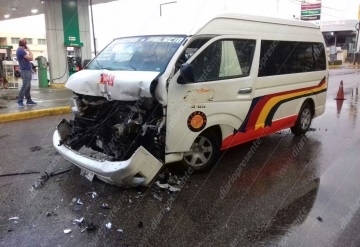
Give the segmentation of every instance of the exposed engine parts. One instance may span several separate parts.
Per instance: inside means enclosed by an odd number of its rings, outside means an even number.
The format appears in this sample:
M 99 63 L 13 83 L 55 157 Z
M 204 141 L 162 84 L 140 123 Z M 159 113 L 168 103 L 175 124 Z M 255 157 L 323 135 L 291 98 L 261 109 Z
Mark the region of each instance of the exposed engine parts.
M 103 97 L 78 95 L 74 99 L 74 104 L 73 111 L 76 117 L 68 123 L 63 119 L 61 137 L 62 143 L 76 151 L 80 150 L 83 146 L 105 154 L 111 157 L 112 161 L 119 161 L 128 159 L 140 145 L 142 146 L 160 160 L 164 161 L 165 139 L 165 127 L 162 108 L 160 104 L 155 100 L 151 98 L 142 98 L 137 101 L 109 101 Z

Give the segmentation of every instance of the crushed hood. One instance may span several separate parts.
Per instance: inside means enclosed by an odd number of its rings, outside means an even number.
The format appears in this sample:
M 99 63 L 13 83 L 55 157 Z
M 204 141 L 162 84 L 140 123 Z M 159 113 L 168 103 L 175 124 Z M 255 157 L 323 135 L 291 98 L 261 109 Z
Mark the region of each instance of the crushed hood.
M 143 97 L 149 98 L 152 97 L 150 90 L 151 83 L 159 74 L 159 72 L 145 71 L 120 71 L 98 70 L 83 70 L 72 75 L 67 81 L 65 86 L 76 93 L 85 95 L 98 96 L 102 96 L 110 94 L 112 100 L 130 101 L 137 100 Z

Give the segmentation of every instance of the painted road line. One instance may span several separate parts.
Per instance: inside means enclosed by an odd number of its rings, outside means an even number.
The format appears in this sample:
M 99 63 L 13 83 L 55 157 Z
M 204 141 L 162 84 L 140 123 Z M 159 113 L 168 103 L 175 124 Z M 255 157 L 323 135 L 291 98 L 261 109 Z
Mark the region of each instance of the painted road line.
M 0 117 L 0 123 L 4 123 L 14 121 L 24 120 L 29 119 L 47 116 L 50 116 L 63 114 L 70 113 L 72 109 L 68 106 L 65 107 L 59 107 L 46 109 L 26 111 L 17 113 L 1 114 Z

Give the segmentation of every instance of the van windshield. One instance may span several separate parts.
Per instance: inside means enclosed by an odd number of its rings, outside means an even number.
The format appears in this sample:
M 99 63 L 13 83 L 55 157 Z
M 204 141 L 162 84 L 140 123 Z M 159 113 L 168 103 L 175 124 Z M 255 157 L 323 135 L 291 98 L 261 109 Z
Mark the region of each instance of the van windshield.
M 102 69 L 128 71 L 157 71 L 162 73 L 165 69 L 170 60 L 185 39 L 185 36 L 139 36 L 141 37 L 120 38 L 115 40 L 111 43 L 89 63 L 86 69 L 97 70 Z

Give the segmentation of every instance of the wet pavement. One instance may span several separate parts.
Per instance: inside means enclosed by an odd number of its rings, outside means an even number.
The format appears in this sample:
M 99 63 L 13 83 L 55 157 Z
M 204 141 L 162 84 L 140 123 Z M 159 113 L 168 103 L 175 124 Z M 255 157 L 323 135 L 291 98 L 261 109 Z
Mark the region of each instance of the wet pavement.
M 17 99 L 18 93 L 21 87 L 21 80 L 19 80 L 18 88 L 0 89 L 0 114 L 15 113 L 25 112 L 35 110 L 40 110 L 58 107 L 67 106 L 69 105 L 69 99 L 72 95 L 72 92 L 68 89 L 64 87 L 55 86 L 47 87 L 39 87 L 39 84 L 37 80 L 32 80 L 31 85 L 31 95 L 33 100 L 39 104 L 35 106 L 26 106 L 23 108 L 19 108 L 16 103 L 17 103 Z
M 252 142 L 225 151 L 219 163 L 211 172 L 195 174 L 180 167 L 170 166 L 166 167 L 179 181 L 180 192 L 172 193 L 160 189 L 155 183 L 149 188 L 124 189 L 109 185 L 95 179 L 92 183 L 80 175 L 80 170 L 57 154 L 52 146 L 52 135 L 56 125 L 63 117 L 70 118 L 71 114 L 0 124 L 1 174 L 35 171 L 42 173 L 0 177 L 0 246 L 305 246 L 360 246 L 360 188 L 359 183 L 360 163 L 360 130 L 358 110 L 360 75 L 359 70 L 331 70 L 326 113 L 314 120 L 311 129 L 304 137 L 295 137 L 287 130 L 265 137 L 255 149 Z M 44 179 L 42 186 L 34 191 L 32 187 L 44 173 L 58 172 L 72 169 L 65 173 Z M 341 106 L 334 100 L 341 80 L 343 79 L 346 99 Z M 96 224 L 96 229 L 82 231 L 90 223 Z M 85 222 L 74 225 L 74 220 L 83 217 Z M 64 229 L 72 229 L 68 235 L 64 233 Z M 108 209 L 102 207 L 103 202 L 109 205 Z M 112 223 L 111 229 L 106 228 L 107 223 Z M 9 220 L 12 216 L 20 219 Z M 95 197 L 89 192 L 97 192 Z M 76 203 L 79 198 L 82 205 Z

